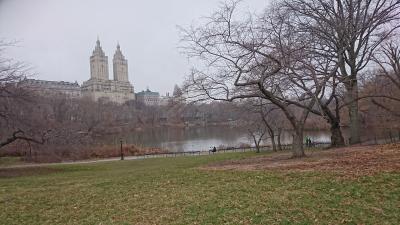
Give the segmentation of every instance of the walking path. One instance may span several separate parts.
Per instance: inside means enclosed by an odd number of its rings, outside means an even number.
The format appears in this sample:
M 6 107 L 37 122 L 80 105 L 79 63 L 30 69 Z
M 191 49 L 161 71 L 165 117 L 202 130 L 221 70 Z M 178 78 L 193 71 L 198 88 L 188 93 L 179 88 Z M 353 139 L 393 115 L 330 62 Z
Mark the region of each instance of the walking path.
M 125 156 L 123 160 L 141 160 L 149 158 L 172 158 L 186 156 L 203 156 L 208 155 L 225 153 L 234 152 L 247 152 L 255 150 L 254 146 L 249 148 L 237 148 L 219 149 L 216 153 L 212 153 L 209 151 L 201 151 L 181 152 L 158 154 L 149 154 L 141 156 Z M 2 166 L 0 164 L 0 169 L 8 168 L 20 168 L 39 167 L 59 165 L 87 164 L 106 162 L 119 161 L 122 159 L 119 157 L 115 157 L 111 158 L 97 159 L 85 160 L 73 161 L 69 161 L 54 163 L 29 163 L 16 165 Z M 317 148 L 324 147 L 328 146 L 330 143 L 315 143 Z M 264 151 L 271 151 L 271 146 L 263 146 L 262 149 Z M 284 150 L 289 149 L 289 145 L 282 146 Z

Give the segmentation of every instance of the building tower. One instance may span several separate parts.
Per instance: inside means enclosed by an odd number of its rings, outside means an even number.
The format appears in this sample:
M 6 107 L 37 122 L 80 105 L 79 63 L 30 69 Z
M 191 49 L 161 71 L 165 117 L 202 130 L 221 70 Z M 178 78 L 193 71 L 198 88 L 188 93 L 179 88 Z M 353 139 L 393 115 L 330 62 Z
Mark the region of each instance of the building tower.
M 129 82 L 128 75 L 128 68 L 127 61 L 123 55 L 118 44 L 113 60 L 113 70 L 114 80 L 109 80 L 108 59 L 100 45 L 100 41 L 97 39 L 96 46 L 90 59 L 90 69 L 91 75 L 90 79 L 84 82 L 81 87 L 81 92 L 83 97 L 96 101 L 100 100 L 114 102 L 120 104 L 130 101 L 135 100 L 134 86 Z
M 91 79 L 98 80 L 108 80 L 109 78 L 108 62 L 108 58 L 105 54 L 100 45 L 100 42 L 98 38 L 97 40 L 95 50 L 94 50 L 92 55 L 90 58 L 90 65 Z
M 120 49 L 120 45 L 118 44 L 117 43 L 117 47 L 113 60 L 113 70 L 114 80 L 116 81 L 129 82 L 128 75 L 128 65 L 127 61 L 122 53 Z

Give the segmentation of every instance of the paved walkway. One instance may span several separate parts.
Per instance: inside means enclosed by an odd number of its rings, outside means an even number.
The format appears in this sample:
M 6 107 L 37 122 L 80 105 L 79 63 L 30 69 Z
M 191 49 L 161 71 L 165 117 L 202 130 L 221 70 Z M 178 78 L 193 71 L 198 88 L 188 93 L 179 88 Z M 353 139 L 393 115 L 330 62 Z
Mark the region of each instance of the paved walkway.
M 96 159 L 86 160 L 72 161 L 53 163 L 31 163 L 15 165 L 5 166 L 0 166 L 0 168 L 20 168 L 37 167 L 50 166 L 61 165 L 84 164 L 88 164 L 105 162 L 120 161 L 120 157 L 112 157 L 114 158 Z M 153 155 L 135 156 L 125 156 L 123 160 L 140 160 L 150 158 L 172 158 L 186 156 L 201 156 L 210 155 L 209 151 L 193 151 L 191 152 L 179 152 L 175 153 L 157 154 Z M 223 149 L 219 150 L 215 153 L 210 153 L 213 154 L 217 154 L 233 152 L 245 152 L 254 151 L 256 148 L 231 148 L 229 149 Z M 262 149 L 264 151 L 270 151 L 272 147 L 268 146 L 263 146 Z M 315 143 L 322 146 L 329 144 L 330 143 Z M 288 149 L 286 148 L 290 145 L 283 145 L 284 149 Z
M 16 165 L 2 166 L 0 164 L 0 169 L 5 168 L 18 168 L 39 167 L 48 166 L 63 165 L 84 164 L 88 164 L 106 162 L 121 161 L 121 157 L 112 157 L 114 158 L 94 159 L 89 160 L 69 161 L 53 163 L 29 163 Z M 163 154 L 152 155 L 136 156 L 126 156 L 124 157 L 124 161 L 135 160 L 140 160 L 152 158 L 171 158 L 187 156 L 202 156 L 209 155 L 209 151 L 200 151 L 202 152 L 197 151 L 197 152 L 190 153 L 192 152 L 179 153 L 173 154 L 175 153 Z M 227 153 L 222 151 L 218 153 Z

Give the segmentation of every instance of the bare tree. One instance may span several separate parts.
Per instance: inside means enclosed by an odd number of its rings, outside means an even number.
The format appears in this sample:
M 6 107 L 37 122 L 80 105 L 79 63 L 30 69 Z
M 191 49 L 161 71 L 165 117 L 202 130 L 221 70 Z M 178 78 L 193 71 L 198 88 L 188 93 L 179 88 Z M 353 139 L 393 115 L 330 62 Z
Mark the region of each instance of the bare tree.
M 280 4 L 276 4 L 267 11 L 263 18 L 266 24 L 270 24 L 276 52 L 280 54 L 285 65 L 285 76 L 292 78 L 291 82 L 299 88 L 303 94 L 302 100 L 315 100 L 316 104 L 313 109 L 303 104 L 296 104 L 296 102 L 291 102 L 291 104 L 304 108 L 312 113 L 322 117 L 330 124 L 331 136 L 331 145 L 336 147 L 345 145 L 342 132 L 340 126 L 340 95 L 338 91 L 340 82 L 336 77 L 338 70 L 337 60 L 331 55 L 324 54 L 324 49 L 329 48 L 324 41 L 312 32 L 305 30 L 300 26 L 296 26 L 297 16 L 293 11 L 288 10 Z
M 261 131 L 266 131 L 266 134 L 263 134 L 263 139 L 265 140 L 270 139 L 273 151 L 282 150 L 281 142 L 280 138 L 283 130 L 285 127 L 284 115 L 282 114 L 281 110 L 274 105 L 261 99 L 252 99 L 248 101 L 239 105 L 240 109 L 241 107 L 242 115 L 248 120 L 252 120 L 251 126 L 255 127 L 250 131 L 258 131 L 258 134 L 265 133 Z
M 324 49 L 319 50 L 326 55 L 335 57 L 337 61 L 339 69 L 338 78 L 344 85 L 346 89 L 346 100 L 348 104 L 350 123 L 351 143 L 360 143 L 360 132 L 358 102 L 358 82 L 361 71 L 367 67 L 376 48 L 394 31 L 399 27 L 399 12 L 400 1 L 396 0 L 284 0 L 283 5 L 286 9 L 297 14 L 297 20 L 294 26 L 300 27 L 306 32 L 311 32 L 319 37 L 320 40 L 325 42 Z
M 386 99 L 395 103 L 400 103 L 400 98 L 398 97 L 400 93 L 400 47 L 397 40 L 390 40 L 381 46 L 378 51 L 374 56 L 373 60 L 377 64 L 379 69 L 376 73 L 377 78 L 375 80 L 383 79 L 390 82 L 393 85 L 384 85 L 384 81 L 378 82 L 384 89 L 379 92 L 389 92 L 387 95 L 392 97 Z M 385 104 L 381 101 L 377 101 L 376 99 L 372 99 L 373 103 L 383 109 L 389 112 L 393 115 L 399 117 L 400 113 L 391 109 L 391 107 Z M 394 91 L 393 89 L 391 86 L 394 86 Z M 395 35 L 394 38 L 398 38 Z
M 384 44 L 379 50 L 374 58 L 374 61 L 379 67 L 380 68 L 378 76 L 382 76 L 387 79 L 391 81 L 399 90 L 400 88 L 400 47 L 398 43 L 399 42 L 392 41 L 388 41 L 390 42 Z M 398 36 L 394 37 L 398 39 Z
M 260 153 L 261 149 L 261 142 L 264 140 L 267 133 L 267 128 L 264 123 L 259 123 L 259 121 L 255 120 L 252 121 L 254 122 L 249 125 L 247 130 L 248 130 L 249 135 L 253 141 L 255 145 L 257 154 L 258 153 Z
M 225 4 L 216 12 L 201 26 L 182 29 L 183 49 L 188 56 L 195 58 L 203 63 L 193 70 L 187 81 L 186 90 L 192 93 L 191 97 L 197 100 L 211 99 L 215 100 L 230 101 L 253 98 L 261 98 L 273 104 L 281 110 L 293 128 L 293 157 L 304 157 L 303 142 L 303 133 L 305 121 L 316 102 L 315 98 L 310 97 L 309 91 L 314 96 L 319 96 L 325 83 L 329 79 L 310 73 L 293 73 L 291 68 L 295 67 L 297 62 L 303 58 L 303 46 L 309 42 L 303 43 L 305 39 L 300 39 L 288 27 L 277 32 L 266 21 L 265 14 L 259 16 L 250 14 L 246 20 L 235 20 L 237 2 Z M 309 85 L 316 81 L 318 85 Z M 287 37 L 283 37 L 283 32 Z
M 26 119 L 25 114 L 32 112 L 34 97 L 33 93 L 23 87 L 21 84 L 28 74 L 26 66 L 22 63 L 6 58 L 3 54 L 6 47 L 12 46 L 12 43 L 8 43 L 4 41 L 0 41 L 0 130 L 0 148 L 19 140 L 40 144 L 42 144 L 46 141 L 46 137 L 49 131 L 47 130 L 36 130 L 37 126 L 31 126 L 34 121 Z
M 183 92 L 181 88 L 176 84 L 175 84 L 173 92 L 173 97 L 174 99 L 178 99 L 182 98 L 183 94 Z

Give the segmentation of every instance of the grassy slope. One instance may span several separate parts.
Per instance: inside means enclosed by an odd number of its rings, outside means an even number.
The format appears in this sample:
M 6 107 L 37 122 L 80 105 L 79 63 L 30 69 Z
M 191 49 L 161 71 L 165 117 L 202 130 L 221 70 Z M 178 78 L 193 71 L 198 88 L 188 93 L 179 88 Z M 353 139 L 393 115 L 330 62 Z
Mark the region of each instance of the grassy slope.
M 12 166 L 19 165 L 27 164 L 18 157 L 0 157 L 0 167 Z
M 213 161 L 234 158 L 249 157 L 254 153 L 233 153 L 191 158 L 150 159 L 141 161 L 112 162 L 87 165 L 65 165 L 55 167 L 63 170 L 53 174 L 8 178 L 0 178 L 0 224 L 342 224 L 400 224 L 400 173 L 384 174 L 352 180 L 340 180 L 333 175 L 307 172 L 286 174 L 275 172 L 202 171 L 195 167 Z

